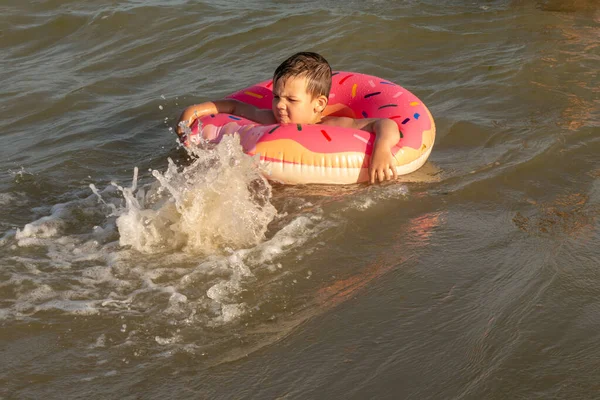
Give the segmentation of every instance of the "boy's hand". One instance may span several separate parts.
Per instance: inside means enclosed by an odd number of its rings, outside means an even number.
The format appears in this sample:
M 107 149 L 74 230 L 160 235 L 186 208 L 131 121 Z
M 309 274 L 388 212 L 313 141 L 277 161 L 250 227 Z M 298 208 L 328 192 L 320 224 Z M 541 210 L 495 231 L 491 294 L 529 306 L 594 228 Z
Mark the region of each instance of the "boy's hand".
M 185 127 L 189 128 L 192 124 L 194 120 L 208 114 L 206 109 L 210 107 L 208 103 L 201 103 L 203 104 L 193 105 L 188 107 L 184 110 L 176 124 L 176 133 L 181 137 L 185 132 Z
M 369 179 L 371 184 L 397 178 L 397 172 L 395 167 L 396 161 L 391 152 L 391 148 L 400 141 L 400 134 L 398 128 L 395 122 L 389 119 L 379 119 L 374 121 L 372 127 L 376 137 L 369 167 Z
M 395 166 L 395 159 L 391 152 L 391 146 L 385 142 L 377 141 L 372 153 L 368 171 L 369 171 L 369 181 L 371 184 L 397 178 L 397 172 Z

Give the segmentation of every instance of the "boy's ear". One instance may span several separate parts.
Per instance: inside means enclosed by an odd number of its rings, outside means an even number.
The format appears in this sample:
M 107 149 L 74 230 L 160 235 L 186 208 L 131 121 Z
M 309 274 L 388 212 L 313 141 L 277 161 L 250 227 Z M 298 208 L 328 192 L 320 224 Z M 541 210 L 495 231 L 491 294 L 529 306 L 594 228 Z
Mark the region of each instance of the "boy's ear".
M 326 96 L 322 95 L 320 95 L 316 100 L 315 111 L 318 112 L 323 112 L 326 107 L 328 102 L 328 98 Z

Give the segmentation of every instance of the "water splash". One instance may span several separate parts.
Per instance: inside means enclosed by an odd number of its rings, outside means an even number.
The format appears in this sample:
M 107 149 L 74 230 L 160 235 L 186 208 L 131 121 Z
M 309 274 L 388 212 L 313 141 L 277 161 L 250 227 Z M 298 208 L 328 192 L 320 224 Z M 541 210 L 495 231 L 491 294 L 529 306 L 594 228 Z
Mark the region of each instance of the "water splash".
M 157 181 L 147 187 L 137 188 L 137 169 L 134 173 L 132 187 L 126 188 L 116 185 L 125 199 L 125 207 L 117 211 L 118 217 L 116 222 L 119 232 L 121 246 L 129 246 L 142 253 L 152 253 L 181 250 L 190 253 L 212 254 L 232 249 L 237 249 L 255 246 L 263 240 L 268 225 L 278 213 L 271 203 L 271 187 L 259 172 L 255 159 L 243 153 L 238 136 L 226 136 L 217 146 L 201 146 L 193 150 L 193 161 L 189 166 L 179 167 L 170 158 L 166 172 L 151 171 Z

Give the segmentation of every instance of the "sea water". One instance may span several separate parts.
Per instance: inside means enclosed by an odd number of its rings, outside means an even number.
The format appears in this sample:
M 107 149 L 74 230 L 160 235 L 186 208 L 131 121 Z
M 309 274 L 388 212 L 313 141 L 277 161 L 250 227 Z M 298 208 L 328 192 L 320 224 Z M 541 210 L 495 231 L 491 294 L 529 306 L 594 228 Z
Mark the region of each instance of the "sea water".
M 0 145 L 0 398 L 339 398 L 418 399 L 593 398 L 597 397 L 598 321 L 599 120 L 599 13 L 597 1 L 424 1 L 273 2 L 267 1 L 193 2 L 119 1 L 108 4 L 84 2 L 6 2 L 0 15 L 2 47 Z M 185 106 L 221 97 L 269 77 L 278 64 L 294 52 L 309 50 L 323 54 L 336 70 L 358 71 L 396 82 L 417 95 L 432 111 L 438 134 L 428 163 L 417 173 L 385 185 L 287 186 L 263 180 L 266 172 L 240 150 L 234 136 L 188 155 L 171 130 Z

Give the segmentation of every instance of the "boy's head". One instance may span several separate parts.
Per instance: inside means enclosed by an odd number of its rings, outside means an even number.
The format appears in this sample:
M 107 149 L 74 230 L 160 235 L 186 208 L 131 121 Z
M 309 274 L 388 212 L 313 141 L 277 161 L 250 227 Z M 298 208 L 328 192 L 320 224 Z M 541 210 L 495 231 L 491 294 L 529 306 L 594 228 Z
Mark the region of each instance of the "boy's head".
M 327 105 L 331 84 L 331 68 L 326 60 L 317 53 L 307 52 L 301 52 L 293 55 L 283 62 L 276 70 L 273 77 L 273 90 L 274 96 L 272 108 L 277 121 L 283 123 L 314 123 L 319 122 L 321 113 Z
M 273 80 L 274 84 L 281 80 L 285 80 L 291 77 L 305 77 L 307 82 L 307 92 L 315 98 L 321 95 L 328 97 L 331 87 L 331 81 L 332 71 L 328 62 L 321 55 L 311 52 L 300 52 L 293 55 L 287 59 L 275 70 Z

